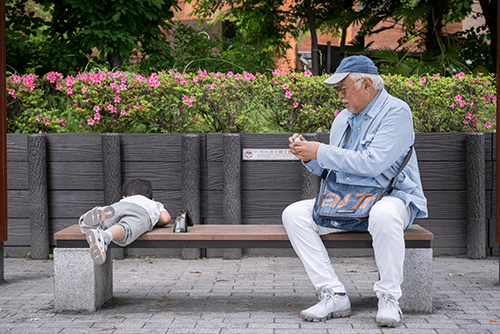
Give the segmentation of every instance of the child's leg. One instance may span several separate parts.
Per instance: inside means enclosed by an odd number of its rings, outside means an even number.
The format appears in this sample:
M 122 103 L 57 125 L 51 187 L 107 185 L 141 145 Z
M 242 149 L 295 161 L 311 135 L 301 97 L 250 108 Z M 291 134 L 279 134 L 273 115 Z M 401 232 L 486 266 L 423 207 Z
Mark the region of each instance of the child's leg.
M 112 226 L 106 230 L 105 231 L 105 232 L 109 232 L 112 236 L 112 239 L 110 240 L 114 240 L 122 238 L 124 231 L 122 226 L 120 225 L 114 225 Z

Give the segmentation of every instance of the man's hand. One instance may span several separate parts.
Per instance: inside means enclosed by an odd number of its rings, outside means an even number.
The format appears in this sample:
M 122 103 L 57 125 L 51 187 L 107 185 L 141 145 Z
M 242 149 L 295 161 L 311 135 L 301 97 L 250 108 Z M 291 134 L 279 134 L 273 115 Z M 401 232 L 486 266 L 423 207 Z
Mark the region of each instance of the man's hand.
M 308 162 L 313 159 L 317 159 L 317 153 L 318 149 L 321 144 L 320 142 L 310 141 L 305 140 L 304 136 L 297 134 L 295 134 L 288 138 L 290 143 L 289 146 L 292 154 L 304 162 Z M 300 141 L 295 141 L 296 137 L 300 139 Z

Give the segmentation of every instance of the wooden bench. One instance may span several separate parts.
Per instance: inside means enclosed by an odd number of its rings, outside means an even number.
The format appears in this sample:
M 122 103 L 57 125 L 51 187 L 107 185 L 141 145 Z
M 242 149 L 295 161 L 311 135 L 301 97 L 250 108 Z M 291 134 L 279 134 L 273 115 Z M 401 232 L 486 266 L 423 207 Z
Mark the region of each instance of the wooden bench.
M 112 298 L 112 261 L 108 259 L 102 266 L 96 266 L 90 258 L 87 241 L 77 225 L 73 225 L 54 234 L 57 247 L 54 251 L 55 299 L 55 311 L 71 310 L 75 311 L 82 310 L 94 311 Z M 157 228 L 141 236 L 128 247 L 139 248 L 287 248 L 291 247 L 283 225 L 196 225 L 189 228 L 187 233 L 173 233 L 173 226 Z M 434 237 L 432 233 L 418 225 L 412 225 L 405 233 L 406 254 L 404 271 L 403 294 L 400 303 L 402 309 L 428 312 L 432 312 L 432 253 L 431 242 Z M 372 240 L 369 233 L 347 232 L 321 236 L 326 248 L 372 248 Z M 111 243 L 110 248 L 119 246 Z M 78 292 L 74 287 L 79 286 Z

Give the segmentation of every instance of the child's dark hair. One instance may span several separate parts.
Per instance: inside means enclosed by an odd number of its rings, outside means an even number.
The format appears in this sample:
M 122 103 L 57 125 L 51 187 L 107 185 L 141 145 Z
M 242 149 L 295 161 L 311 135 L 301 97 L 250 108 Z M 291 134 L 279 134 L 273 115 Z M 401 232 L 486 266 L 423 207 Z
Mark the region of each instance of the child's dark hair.
M 142 195 L 150 199 L 154 198 L 153 197 L 153 191 L 151 182 L 147 180 L 141 179 L 135 179 L 127 181 L 123 184 L 122 189 L 122 196 Z

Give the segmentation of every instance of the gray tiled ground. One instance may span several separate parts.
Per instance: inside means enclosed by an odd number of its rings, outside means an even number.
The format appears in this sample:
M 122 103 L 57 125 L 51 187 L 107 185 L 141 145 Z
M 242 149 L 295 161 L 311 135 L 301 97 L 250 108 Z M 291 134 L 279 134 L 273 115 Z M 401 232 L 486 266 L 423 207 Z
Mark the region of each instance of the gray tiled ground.
M 500 287 L 498 283 L 498 258 L 473 260 L 457 257 L 437 257 L 434 262 L 434 312 L 430 314 L 405 313 L 402 326 L 395 329 L 382 329 L 377 327 L 374 320 L 378 303 L 371 287 L 378 276 L 373 258 L 332 258 L 338 274 L 347 287 L 354 312 L 350 318 L 333 319 L 323 323 L 310 323 L 298 319 L 298 312 L 316 302 L 315 294 L 299 260 L 293 257 L 253 257 L 239 260 L 209 259 L 203 260 L 155 259 L 148 261 L 138 258 L 121 260 L 114 262 L 114 300 L 94 313 L 54 312 L 53 285 L 53 262 L 4 258 L 5 283 L 0 285 L 0 333 L 135 333 L 139 334 L 164 333 L 270 334 L 389 333 L 441 334 L 450 333 L 500 333 Z

